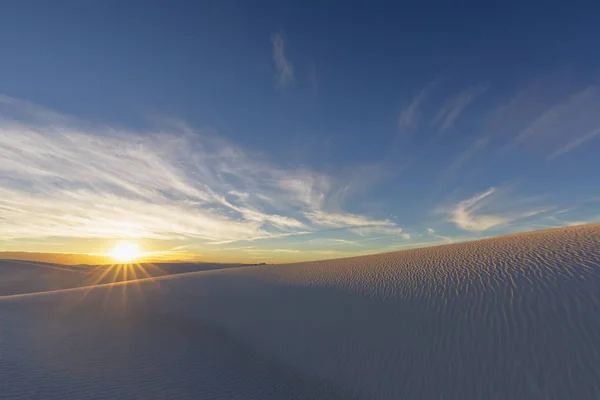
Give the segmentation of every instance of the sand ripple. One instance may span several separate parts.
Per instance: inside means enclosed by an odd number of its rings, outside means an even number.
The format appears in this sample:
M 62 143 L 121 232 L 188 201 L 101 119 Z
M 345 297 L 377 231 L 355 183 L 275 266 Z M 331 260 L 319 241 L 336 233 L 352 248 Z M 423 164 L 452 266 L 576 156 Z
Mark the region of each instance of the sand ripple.
M 8 382 L 41 381 L 51 368 L 64 369 L 79 365 L 72 387 L 80 391 L 75 398 L 91 398 L 108 383 L 94 376 L 108 374 L 119 382 L 110 397 L 135 398 L 135 387 L 149 385 L 148 398 L 183 398 L 201 384 L 208 390 L 201 398 L 266 398 L 453 399 L 600 399 L 600 224 L 515 235 L 469 243 L 339 260 L 194 273 L 159 279 L 161 290 L 156 290 L 151 282 L 141 282 L 144 301 L 131 300 L 144 305 L 136 313 L 143 322 L 136 328 L 127 328 L 131 317 L 120 319 L 121 323 L 102 323 L 98 333 L 114 327 L 115 332 L 96 334 L 95 325 L 81 315 L 114 312 L 117 303 L 104 308 L 107 288 L 95 290 L 80 306 L 58 318 L 58 304 L 71 304 L 80 291 L 1 300 L 0 305 L 2 371 L 10 371 Z M 22 332 L 36 332 L 43 337 L 52 325 L 55 333 L 54 352 L 29 346 Z M 126 329 L 149 333 L 147 345 L 124 346 L 127 341 L 144 334 L 126 335 Z M 14 395 L 29 399 L 24 383 L 10 386 Z M 174 381 L 183 391 L 161 392 L 166 380 Z M 205 385 L 210 381 L 233 388 L 227 394 Z M 113 358 L 110 354 L 122 354 L 128 348 L 136 354 L 135 362 L 127 358 Z M 145 368 L 116 368 L 121 372 L 110 375 L 114 365 L 127 365 L 126 361 Z M 279 387 L 280 392 L 262 392 L 271 387 Z M 106 321 L 109 316 L 97 316 L 98 321 Z M 176 349 L 181 340 L 187 347 Z M 62 381 L 61 391 L 70 386 Z

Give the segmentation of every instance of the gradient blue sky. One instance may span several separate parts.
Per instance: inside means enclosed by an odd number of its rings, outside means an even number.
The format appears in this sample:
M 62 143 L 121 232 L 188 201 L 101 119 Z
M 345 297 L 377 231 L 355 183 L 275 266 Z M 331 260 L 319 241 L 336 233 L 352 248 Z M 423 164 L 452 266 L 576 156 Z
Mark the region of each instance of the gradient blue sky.
M 181 258 L 191 255 L 205 260 L 273 262 L 337 257 L 403 249 L 600 220 L 600 66 L 598 8 L 544 5 L 420 2 L 396 4 L 389 2 L 101 1 L 4 1 L 0 13 L 0 251 L 103 253 L 117 239 L 136 239 L 148 251 Z

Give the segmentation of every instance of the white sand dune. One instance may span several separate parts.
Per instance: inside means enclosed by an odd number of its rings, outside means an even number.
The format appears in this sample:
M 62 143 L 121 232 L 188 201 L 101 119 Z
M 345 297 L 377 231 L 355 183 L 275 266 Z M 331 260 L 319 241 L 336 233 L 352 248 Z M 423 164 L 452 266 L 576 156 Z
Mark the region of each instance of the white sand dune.
M 190 273 L 128 283 L 0 298 L 0 398 L 78 398 L 330 399 L 600 399 L 600 224 L 514 235 L 469 243 L 338 260 Z
M 33 261 L 17 260 L 0 260 L 0 296 L 43 292 L 130 280 L 148 277 L 156 277 L 175 274 L 239 267 L 243 264 L 186 263 L 147 263 L 131 265 L 65 265 Z
M 79 283 L 85 280 L 85 271 L 80 268 L 57 264 L 15 260 L 0 260 L 0 296 L 23 293 L 40 292 L 80 286 Z

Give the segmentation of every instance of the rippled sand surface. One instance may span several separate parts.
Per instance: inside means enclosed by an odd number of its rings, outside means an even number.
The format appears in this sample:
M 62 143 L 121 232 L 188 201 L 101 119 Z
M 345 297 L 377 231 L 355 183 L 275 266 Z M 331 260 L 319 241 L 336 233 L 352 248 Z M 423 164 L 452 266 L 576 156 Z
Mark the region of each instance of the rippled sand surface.
M 4 398 L 74 398 L 345 399 L 600 399 L 600 224 L 514 235 L 469 243 L 338 260 L 189 273 L 124 284 L 55 291 L 41 294 L 6 296 L 0 299 L 0 384 Z

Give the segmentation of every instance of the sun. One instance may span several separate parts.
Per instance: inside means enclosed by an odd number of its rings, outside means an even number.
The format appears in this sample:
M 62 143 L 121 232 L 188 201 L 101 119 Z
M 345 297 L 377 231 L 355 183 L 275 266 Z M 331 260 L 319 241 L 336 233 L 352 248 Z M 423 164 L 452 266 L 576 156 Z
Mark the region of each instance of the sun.
M 126 262 L 134 260 L 140 257 L 141 254 L 137 243 L 126 241 L 118 242 L 110 252 L 109 255 L 116 260 L 122 262 Z

